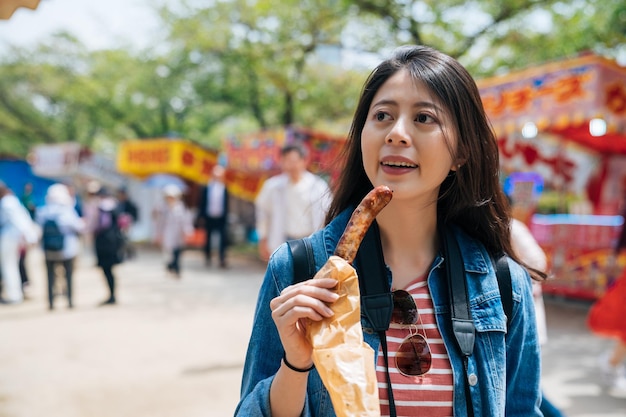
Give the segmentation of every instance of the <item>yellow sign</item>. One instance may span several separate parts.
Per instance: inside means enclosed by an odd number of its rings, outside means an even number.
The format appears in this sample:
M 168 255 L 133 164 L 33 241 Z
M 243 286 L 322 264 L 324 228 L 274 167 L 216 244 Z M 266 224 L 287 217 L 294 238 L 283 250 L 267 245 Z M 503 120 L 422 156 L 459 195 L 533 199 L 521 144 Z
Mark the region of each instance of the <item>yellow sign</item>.
M 176 175 L 201 184 L 206 183 L 210 177 L 212 168 L 217 162 L 217 153 L 208 150 L 184 140 L 159 139 L 150 139 L 146 140 L 129 140 L 121 143 L 118 152 L 117 167 L 119 172 L 136 176 L 142 178 L 155 174 L 164 173 Z

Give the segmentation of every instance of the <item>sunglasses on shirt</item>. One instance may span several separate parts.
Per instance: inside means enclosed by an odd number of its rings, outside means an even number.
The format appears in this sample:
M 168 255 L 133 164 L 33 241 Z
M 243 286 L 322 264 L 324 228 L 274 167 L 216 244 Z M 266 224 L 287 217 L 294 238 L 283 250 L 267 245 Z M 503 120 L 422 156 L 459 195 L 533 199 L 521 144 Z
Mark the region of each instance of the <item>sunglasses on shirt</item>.
M 402 341 L 395 356 L 396 367 L 400 373 L 406 376 L 420 376 L 425 374 L 431 369 L 432 357 L 431 351 L 426 337 L 418 333 L 416 325 L 420 319 L 418 310 L 412 295 L 404 290 L 395 290 L 393 293 L 393 310 L 391 322 L 409 327 L 410 334 Z

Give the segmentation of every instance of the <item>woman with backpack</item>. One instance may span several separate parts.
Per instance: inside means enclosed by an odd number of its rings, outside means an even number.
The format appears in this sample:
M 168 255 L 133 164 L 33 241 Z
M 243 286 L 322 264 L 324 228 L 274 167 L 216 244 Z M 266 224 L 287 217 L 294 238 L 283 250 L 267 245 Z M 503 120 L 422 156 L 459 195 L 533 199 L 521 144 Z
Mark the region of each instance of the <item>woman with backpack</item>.
M 73 290 L 72 279 L 75 259 L 80 250 L 80 244 L 79 235 L 85 231 L 85 223 L 78 215 L 74 209 L 74 200 L 65 184 L 53 184 L 48 188 L 45 199 L 45 205 L 36 210 L 36 220 L 42 229 L 42 243 L 47 273 L 49 310 L 54 310 L 56 274 L 57 267 L 62 266 L 65 276 L 68 307 L 73 309 Z
M 343 165 L 324 228 L 309 237 L 318 270 L 333 253 L 355 207 L 372 188 L 385 185 L 393 189 L 393 198 L 375 219 L 379 235 L 373 235 L 386 266 L 375 278 L 382 280 L 393 300 L 391 321 L 386 331 L 375 331 L 372 317 L 360 315 L 364 341 L 373 349 L 380 413 L 384 416 L 540 416 L 540 360 L 530 276 L 513 252 L 510 241 L 510 210 L 499 183 L 499 157 L 496 139 L 485 114 L 476 84 L 469 73 L 455 59 L 426 46 L 401 47 L 370 74 L 359 100 L 343 155 Z M 293 284 L 293 258 L 285 243 L 271 257 L 260 292 L 244 370 L 238 416 L 336 416 L 334 405 L 313 364 L 312 345 L 306 336 L 307 324 L 332 317 L 338 280 L 321 276 Z M 493 260 L 504 252 L 513 294 L 501 292 Z M 463 305 L 471 319 L 452 323 L 450 295 L 467 297 Z M 473 347 L 469 355 L 456 338 L 458 330 L 469 329 Z M 450 242 L 457 245 L 462 258 L 447 256 Z M 512 301 L 512 317 L 505 317 L 505 300 Z M 358 269 L 359 282 L 373 271 Z M 538 280 L 543 274 L 533 271 Z

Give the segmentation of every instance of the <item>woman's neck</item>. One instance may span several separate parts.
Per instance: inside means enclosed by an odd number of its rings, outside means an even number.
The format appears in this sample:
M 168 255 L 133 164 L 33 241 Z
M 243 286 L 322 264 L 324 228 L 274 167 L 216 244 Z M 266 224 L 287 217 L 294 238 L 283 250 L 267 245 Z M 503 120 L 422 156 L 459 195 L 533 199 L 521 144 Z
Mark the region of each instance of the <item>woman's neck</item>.
M 436 204 L 421 208 L 416 208 L 412 206 L 396 204 L 391 204 L 381 212 L 377 219 L 381 234 L 381 239 L 385 261 L 392 271 L 394 289 L 403 288 L 418 277 L 427 273 L 436 255 L 438 246 Z

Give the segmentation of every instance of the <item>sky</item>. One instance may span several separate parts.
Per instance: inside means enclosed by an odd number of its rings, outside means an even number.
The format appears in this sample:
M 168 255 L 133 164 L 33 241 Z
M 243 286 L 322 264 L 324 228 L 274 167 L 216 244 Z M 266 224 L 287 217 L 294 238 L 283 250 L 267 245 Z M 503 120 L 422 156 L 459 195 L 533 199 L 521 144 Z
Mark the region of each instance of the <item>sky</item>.
M 158 31 L 158 21 L 154 14 L 152 4 L 167 2 L 174 4 L 176 0 L 42 0 L 36 11 L 20 7 L 9 20 L 0 20 L 0 54 L 8 50 L 7 45 L 33 46 L 54 32 L 65 30 L 73 34 L 90 49 L 108 48 L 121 45 L 132 45 L 140 48 L 148 44 L 152 34 Z

